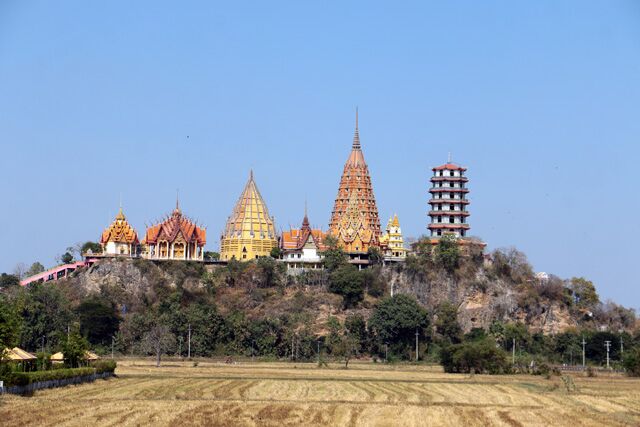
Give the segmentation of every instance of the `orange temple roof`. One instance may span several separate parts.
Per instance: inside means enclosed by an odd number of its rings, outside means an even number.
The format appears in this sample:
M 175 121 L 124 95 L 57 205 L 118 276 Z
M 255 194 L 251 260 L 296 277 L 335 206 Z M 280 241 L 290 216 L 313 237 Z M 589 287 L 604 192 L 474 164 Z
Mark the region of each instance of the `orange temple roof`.
M 100 241 L 101 244 L 105 244 L 109 242 L 132 244 L 139 244 L 138 236 L 135 229 L 128 223 L 121 207 L 115 219 L 109 227 L 103 231 Z
M 186 242 L 190 243 L 197 242 L 198 245 L 203 246 L 206 244 L 206 229 L 197 225 L 183 214 L 177 205 L 176 208 L 170 216 L 162 222 L 147 228 L 143 244 L 155 244 L 160 240 L 167 240 L 169 243 L 175 241 L 180 234 Z

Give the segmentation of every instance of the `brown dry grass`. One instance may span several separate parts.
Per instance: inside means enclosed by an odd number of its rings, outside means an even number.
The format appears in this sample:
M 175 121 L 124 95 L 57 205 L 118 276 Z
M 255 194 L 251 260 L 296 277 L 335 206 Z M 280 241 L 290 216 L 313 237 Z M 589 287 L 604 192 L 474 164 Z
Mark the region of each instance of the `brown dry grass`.
M 215 362 L 201 362 L 197 368 L 188 363 L 170 361 L 157 370 L 148 360 L 126 360 L 119 363 L 117 379 L 37 392 L 33 397 L 1 396 L 0 419 L 3 425 L 89 425 L 93 426 L 140 425 L 205 425 L 209 426 L 256 425 L 290 426 L 297 425 L 393 426 L 460 425 L 538 426 L 547 425 L 640 425 L 640 381 L 617 376 L 574 377 L 578 392 L 567 392 L 559 378 L 546 379 L 532 376 L 474 376 L 445 374 L 437 367 L 375 365 L 353 363 L 347 371 L 336 366 L 320 369 L 311 364 L 245 363 L 231 365 Z

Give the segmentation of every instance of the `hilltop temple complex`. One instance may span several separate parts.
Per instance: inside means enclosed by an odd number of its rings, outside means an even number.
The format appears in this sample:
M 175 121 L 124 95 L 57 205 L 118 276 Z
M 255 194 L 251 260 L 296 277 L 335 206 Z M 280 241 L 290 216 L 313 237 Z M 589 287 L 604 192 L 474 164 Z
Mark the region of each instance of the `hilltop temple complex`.
M 206 243 L 206 229 L 199 226 L 182 214 L 178 203 L 176 200 L 176 207 L 170 216 L 160 223 L 147 228 L 145 237 L 142 243 L 142 257 L 150 259 L 189 260 L 204 260 L 204 247 Z
M 266 204 L 259 191 L 254 179 L 253 171 L 251 171 L 248 181 L 227 221 L 223 235 L 221 236 L 220 259 L 227 262 L 232 259 L 241 260 L 249 260 L 264 256 L 270 256 L 272 249 L 278 247 L 278 239 L 276 234 L 274 220 L 269 214 Z
M 65 277 L 79 267 L 93 265 L 99 258 L 108 257 L 145 258 L 155 261 L 176 260 L 226 264 L 231 260 L 250 261 L 262 257 L 274 256 L 285 265 L 288 274 L 296 275 L 306 271 L 324 269 L 323 253 L 327 248 L 327 241 L 330 236 L 346 254 L 350 263 L 362 268 L 379 263 L 404 262 L 410 250 L 406 248 L 397 213 L 390 217 L 383 234 L 369 169 L 363 155 L 358 126 L 358 113 L 356 109 L 355 129 L 350 153 L 344 165 L 327 232 L 311 227 L 306 209 L 300 228 L 291 228 L 278 234 L 272 217 L 256 184 L 253 171 L 237 201 L 220 237 L 220 253 L 210 252 L 205 257 L 206 230 L 182 214 L 178 201 L 172 213 L 161 222 L 147 228 L 144 239 L 140 243 L 136 231 L 126 218 L 121 207 L 113 222 L 101 233 L 99 242 L 102 253 L 91 252 L 83 253 L 84 261 L 55 267 L 43 273 L 25 279 L 20 283 L 25 284 L 40 280 L 48 281 Z M 431 232 L 427 242 L 433 247 L 446 237 L 452 236 L 464 251 L 486 247 L 485 243 L 469 236 L 469 205 L 466 168 L 452 162 L 449 157 L 447 163 L 433 168 L 430 178 L 429 221 L 427 228 Z
M 380 223 L 379 216 L 368 167 L 365 161 L 361 146 L 358 125 L 358 115 L 356 109 L 356 119 L 355 130 L 351 152 L 345 164 L 341 178 L 330 221 L 329 228 L 330 234 L 337 238 L 339 244 L 347 253 L 358 254 L 366 254 L 371 247 L 380 247 Z
M 138 236 L 134 228 L 128 223 L 121 207 L 114 221 L 103 232 L 99 242 L 102 247 L 103 254 L 112 255 L 136 256 L 138 254 L 139 244 Z

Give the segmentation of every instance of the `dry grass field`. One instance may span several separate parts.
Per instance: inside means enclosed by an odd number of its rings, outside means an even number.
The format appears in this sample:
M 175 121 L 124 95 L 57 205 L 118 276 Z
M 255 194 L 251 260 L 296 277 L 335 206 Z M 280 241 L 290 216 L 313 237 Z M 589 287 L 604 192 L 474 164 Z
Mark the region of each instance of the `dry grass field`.
M 254 363 L 227 364 L 201 361 L 196 368 L 192 363 L 168 361 L 158 370 L 150 360 L 126 360 L 119 362 L 116 379 L 102 380 L 95 383 L 41 391 L 30 397 L 4 395 L 0 399 L 0 424 L 5 425 L 68 425 L 72 426 L 171 425 L 243 426 L 268 425 L 420 426 L 429 425 L 490 425 L 507 426 L 580 425 L 591 426 L 640 425 L 640 381 L 619 376 L 573 377 L 578 391 L 568 392 L 561 377 L 546 378 L 530 376 L 477 376 L 445 374 L 437 367 L 397 366 L 352 363 L 347 371 L 337 365 L 321 369 L 312 364 Z

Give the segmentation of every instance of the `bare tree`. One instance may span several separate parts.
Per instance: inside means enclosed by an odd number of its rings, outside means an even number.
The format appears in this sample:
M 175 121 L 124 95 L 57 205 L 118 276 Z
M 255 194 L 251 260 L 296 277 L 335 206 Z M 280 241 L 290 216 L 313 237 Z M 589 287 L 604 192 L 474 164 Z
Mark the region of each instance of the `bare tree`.
M 145 351 L 153 353 L 156 355 L 156 367 L 159 367 L 161 362 L 161 355 L 166 352 L 175 347 L 175 337 L 171 332 L 168 326 L 161 324 L 155 324 L 143 337 L 142 342 L 142 346 Z
M 20 262 L 16 264 L 14 268 L 13 273 L 19 280 L 23 279 L 27 270 L 27 268 L 25 264 L 21 262 Z

